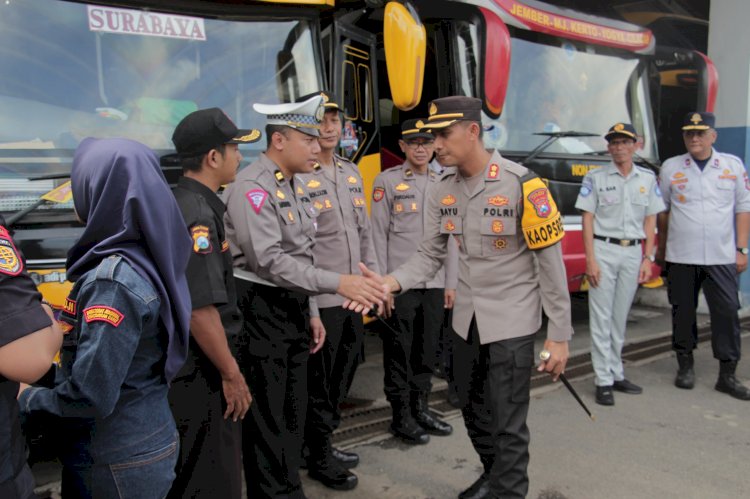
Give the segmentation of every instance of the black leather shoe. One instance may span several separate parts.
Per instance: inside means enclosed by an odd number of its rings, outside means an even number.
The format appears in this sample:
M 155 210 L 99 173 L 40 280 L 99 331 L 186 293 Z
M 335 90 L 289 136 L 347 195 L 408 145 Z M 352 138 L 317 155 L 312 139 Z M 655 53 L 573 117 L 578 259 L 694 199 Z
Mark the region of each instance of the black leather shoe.
M 308 475 L 311 478 L 318 481 L 327 487 L 336 490 L 350 490 L 355 488 L 358 484 L 358 477 L 349 471 L 336 461 L 332 459 L 324 465 L 320 463 L 309 463 Z
M 612 386 L 596 386 L 596 403 L 607 406 L 612 406 L 615 404 Z
M 482 474 L 472 485 L 458 495 L 458 499 L 475 499 L 490 498 L 490 485 L 489 480 L 486 474 Z
M 360 460 L 358 454 L 352 452 L 348 452 L 332 447 L 331 452 L 332 457 L 340 463 L 344 467 L 348 469 L 354 468 L 358 465 Z
M 629 394 L 641 394 L 643 390 L 640 386 L 636 385 L 628 380 L 624 379 L 620 381 L 615 380 L 613 385 L 613 389 L 617 391 L 623 392 Z
M 425 410 L 415 414 L 415 420 L 427 433 L 438 436 L 447 436 L 451 434 L 453 430 L 451 425 L 439 419 L 436 414 L 429 410 Z
M 425 431 L 411 416 L 408 417 L 401 417 L 395 418 L 389 428 L 392 433 L 406 443 L 412 445 L 428 444 L 430 436 Z

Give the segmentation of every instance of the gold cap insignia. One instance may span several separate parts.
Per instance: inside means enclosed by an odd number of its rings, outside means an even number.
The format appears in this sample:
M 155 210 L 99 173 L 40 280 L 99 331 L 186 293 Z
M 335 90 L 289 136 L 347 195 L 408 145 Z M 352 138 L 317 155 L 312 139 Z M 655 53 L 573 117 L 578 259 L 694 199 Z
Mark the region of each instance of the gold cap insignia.
M 701 122 L 702 121 L 702 117 L 701 116 L 699 113 L 695 113 L 691 116 L 690 120 L 692 123 L 697 124 Z
M 619 123 L 614 126 L 614 130 L 619 132 L 620 131 L 624 130 L 624 125 L 625 124 Z
M 438 111 L 436 104 L 434 102 L 430 104 L 429 110 L 429 114 L 430 116 L 435 115 Z
M 254 141 L 258 139 L 260 135 L 260 131 L 256 129 L 253 129 L 250 134 L 235 138 L 234 140 L 242 142 L 250 142 Z

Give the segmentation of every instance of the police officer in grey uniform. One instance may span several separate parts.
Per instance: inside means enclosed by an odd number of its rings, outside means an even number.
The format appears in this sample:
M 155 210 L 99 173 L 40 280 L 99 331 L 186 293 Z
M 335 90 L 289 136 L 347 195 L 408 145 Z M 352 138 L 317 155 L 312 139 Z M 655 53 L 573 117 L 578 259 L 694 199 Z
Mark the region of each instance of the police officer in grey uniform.
M 223 224 L 225 206 L 216 193 L 220 187 L 234 181 L 242 157 L 238 145 L 256 142 L 261 138 L 260 130 L 239 130 L 223 111 L 215 107 L 189 113 L 176 127 L 172 138 L 184 172 L 173 191 L 193 242 L 186 272 L 192 305 L 189 349 L 186 362 L 172 382 L 169 393 L 170 404 L 180 435 L 180 448 L 174 480 L 168 498 L 241 498 L 241 421 L 251 405 L 251 394 L 230 347 L 242 328 L 242 319 L 237 306 L 232 259 Z
M 542 325 L 541 312 L 543 307 L 549 319 L 545 347 L 551 356 L 537 368 L 549 372 L 556 378 L 564 369 L 568 356 L 568 342 L 572 334 L 570 303 L 564 266 L 559 242 L 564 235 L 560 214 L 545 184 L 526 168 L 485 149 L 482 140 L 481 99 L 456 96 L 437 99 L 430 103 L 428 120 L 424 127 L 433 130 L 438 160 L 443 164 L 456 165 L 458 170 L 445 173 L 431 194 L 427 205 L 424 238 L 417 252 L 384 279 L 392 291 L 407 290 L 435 273 L 446 256 L 449 236 L 453 235 L 459 244 L 459 269 L 453 327 L 459 337 L 454 344 L 454 369 L 466 428 L 486 471 L 458 497 L 525 497 L 528 490 L 527 474 L 529 433 L 526 421 L 529 404 L 530 376 L 534 358 L 534 334 Z M 359 309 L 358 303 L 346 303 L 347 308 Z
M 591 356 L 595 373 L 596 402 L 603 405 L 614 405 L 613 390 L 639 395 L 643 389 L 625 378 L 621 357 L 628 313 L 638 285 L 651 278 L 651 267 L 654 257 L 654 237 L 657 213 L 665 209 L 654 172 L 634 165 L 632 158 L 637 146 L 637 134 L 632 124 L 618 123 L 611 127 L 605 136 L 612 162 L 604 167 L 589 171 L 583 180 L 575 207 L 583 212 L 583 235 L 586 258 L 586 273 L 589 280 L 589 314 L 592 345 Z
M 312 172 L 320 148 L 317 141 L 323 112 L 322 98 L 318 95 L 298 103 L 271 105 L 254 104 L 254 110 L 267 116 L 266 134 L 268 147 L 258 160 L 240 172 L 226 192 L 227 213 L 225 223 L 235 266 L 239 304 L 245 320 L 239 354 L 254 401 L 243 425 L 243 457 L 248 496 L 253 497 L 304 497 L 299 476 L 302 440 L 307 402 L 307 363 L 309 355 L 322 347 L 324 339 L 321 330 L 313 330 L 312 339 L 308 335 L 310 302 L 307 296 L 322 293 L 338 293 L 348 298 L 359 296 L 369 306 L 377 305 L 385 299 L 379 277 L 362 265 L 363 275 L 342 274 L 314 267 L 313 249 L 317 211 L 304 182 L 296 174 Z
M 318 353 L 310 358 L 308 366 L 308 378 L 316 381 L 309 385 L 308 409 L 305 430 L 305 443 L 309 451 L 308 472 L 310 477 L 333 489 L 348 490 L 357 486 L 358 478 L 346 468 L 357 466 L 359 459 L 358 455 L 331 447 L 331 435 L 340 423 L 341 415 L 339 408 L 350 388 L 360 356 L 364 334 L 362 315 L 342 308 L 344 298 L 336 294 L 323 294 L 315 297 L 318 311 L 312 310 L 311 324 L 313 328 L 324 328 L 326 341 Z M 342 131 L 340 108 L 334 95 L 326 91 L 318 93 L 323 97 L 325 113 L 321 124 L 319 142 L 321 150 L 312 173 L 299 175 L 307 190 L 313 206 L 318 213 L 313 255 L 317 268 L 340 273 L 359 274 L 358 262 L 363 261 L 368 268 L 378 271 L 362 180 L 356 165 L 335 153 Z
M 442 436 L 452 434 L 452 427 L 429 409 L 427 401 L 431 388 L 431 379 L 444 315 L 443 311 L 446 289 L 455 290 L 457 282 L 446 282 L 445 271 L 441 269 L 434 277 L 421 282 L 395 299 L 394 325 L 399 334 L 386 330 L 383 334 L 384 385 L 386 397 L 392 406 L 393 418 L 390 431 L 409 444 L 423 444 L 429 441 L 429 433 Z M 426 200 L 439 181 L 441 174 L 428 167 L 434 151 L 434 136 L 417 128 L 417 120 L 406 120 L 402 125 L 402 137 L 399 144 L 408 161 L 381 173 L 375 179 L 371 208 L 374 238 L 379 267 L 384 272 L 394 270 L 416 252 L 424 230 Z M 446 267 L 457 267 L 457 252 L 452 244 L 453 250 L 444 263 Z
M 735 377 L 736 367 L 741 355 L 740 332 L 738 314 L 738 275 L 747 268 L 750 225 L 750 182 L 745 168 L 740 159 L 731 155 L 717 152 L 713 147 L 717 135 L 714 114 L 705 112 L 691 112 L 685 116 L 682 131 L 687 153 L 665 160 L 659 175 L 660 185 L 668 211 L 659 215 L 659 258 L 666 258 L 669 298 L 673 308 L 673 346 L 680 366 L 674 383 L 678 388 L 693 389 L 695 380 L 692 351 L 697 345 L 696 311 L 699 290 L 703 289 L 710 312 L 713 356 L 720 361 L 720 372 L 714 389 L 742 400 L 750 400 L 750 390 Z

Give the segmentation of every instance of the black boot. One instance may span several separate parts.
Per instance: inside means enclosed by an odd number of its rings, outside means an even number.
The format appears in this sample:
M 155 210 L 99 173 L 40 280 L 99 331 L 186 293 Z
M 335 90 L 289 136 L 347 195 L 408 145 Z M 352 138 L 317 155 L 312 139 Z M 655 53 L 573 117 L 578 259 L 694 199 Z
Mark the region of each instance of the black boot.
M 389 431 L 406 443 L 413 445 L 421 444 L 425 444 L 429 442 L 429 436 L 421 426 L 414 419 L 407 405 L 393 405 L 393 420 Z
M 430 434 L 440 436 L 446 436 L 451 434 L 453 429 L 451 425 L 439 419 L 438 415 L 429 409 L 429 406 L 427 400 L 427 394 L 418 397 L 413 406 L 413 414 L 414 418 L 419 425 Z
M 491 491 L 488 473 L 483 473 L 474 483 L 458 495 L 458 499 L 483 499 L 491 497 Z
M 720 361 L 720 373 L 717 381 L 715 387 L 716 390 L 728 394 L 733 397 L 742 400 L 750 400 L 750 389 L 740 382 L 735 375 L 737 361 Z
M 309 477 L 320 482 L 327 487 L 336 490 L 350 490 L 355 488 L 358 483 L 358 477 L 346 469 L 338 460 L 334 458 L 329 439 L 327 442 L 320 442 L 324 445 L 316 445 L 310 447 L 310 454 L 307 460 L 308 470 Z
M 343 451 L 343 450 L 332 447 L 332 457 L 335 459 L 346 468 L 349 469 L 356 467 L 359 463 L 360 459 L 358 453 Z
M 695 374 L 693 369 L 694 361 L 692 353 L 677 353 L 677 358 L 679 366 L 676 378 L 674 383 L 676 387 L 686 389 L 693 389 L 695 382 Z

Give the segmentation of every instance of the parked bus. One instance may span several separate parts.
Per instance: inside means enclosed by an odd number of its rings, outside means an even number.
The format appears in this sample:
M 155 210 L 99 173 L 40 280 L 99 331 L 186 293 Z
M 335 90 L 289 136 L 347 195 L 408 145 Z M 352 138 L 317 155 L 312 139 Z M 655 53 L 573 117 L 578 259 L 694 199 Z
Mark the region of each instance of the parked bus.
M 14 0 L 0 5 L 0 213 L 12 221 L 16 240 L 40 289 L 50 301 L 61 307 L 70 285 L 65 279 L 65 253 L 80 233 L 65 184 L 74 150 L 83 137 L 123 136 L 144 142 L 161 156 L 173 152 L 170 137 L 175 125 L 192 110 L 215 106 L 224 109 L 241 128 L 262 127 L 263 117 L 252 111 L 252 102 L 284 103 L 326 87 L 341 97 L 346 114 L 341 152 L 358 163 L 368 188 L 378 172 L 401 161 L 397 145 L 401 120 L 426 116 L 429 100 L 452 94 L 478 96 L 484 101 L 485 144 L 530 167 L 546 179 L 563 213 L 567 233 L 563 246 L 571 292 L 585 288 L 580 218 L 573 207 L 581 179 L 588 170 L 607 163 L 603 134 L 615 121 L 632 121 L 641 137 L 639 154 L 647 164 L 658 161 L 652 98 L 659 80 L 653 57 L 654 38 L 649 30 L 625 23 L 591 16 L 529 0 L 418 0 L 402 2 L 381 0 L 135 1 L 88 2 L 53 0 Z M 241 147 L 247 165 L 265 147 L 263 142 Z M 180 166 L 163 164 L 168 181 L 175 182 Z

